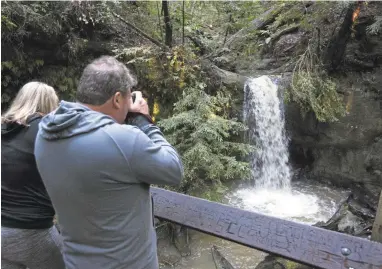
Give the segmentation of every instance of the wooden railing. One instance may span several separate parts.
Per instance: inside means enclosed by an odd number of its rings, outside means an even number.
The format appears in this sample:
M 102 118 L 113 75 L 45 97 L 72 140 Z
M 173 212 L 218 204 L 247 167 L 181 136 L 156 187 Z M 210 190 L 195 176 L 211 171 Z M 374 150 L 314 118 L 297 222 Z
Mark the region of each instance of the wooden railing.
M 186 226 L 193 229 L 266 252 L 275 254 L 297 262 L 325 269 L 382 269 L 382 244 L 353 236 L 281 219 L 236 208 L 226 205 L 162 189 L 151 187 L 154 203 L 154 213 L 156 217 Z

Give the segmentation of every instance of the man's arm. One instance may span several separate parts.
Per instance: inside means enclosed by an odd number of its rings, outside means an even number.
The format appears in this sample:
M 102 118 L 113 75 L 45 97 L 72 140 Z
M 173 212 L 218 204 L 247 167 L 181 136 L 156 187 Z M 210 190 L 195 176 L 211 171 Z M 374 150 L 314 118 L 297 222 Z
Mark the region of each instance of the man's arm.
M 131 124 L 136 126 L 143 131 L 136 137 L 130 162 L 131 168 L 138 180 L 149 184 L 168 185 L 179 185 L 183 177 L 183 167 L 181 159 L 175 149 L 167 142 L 159 128 L 153 124 L 146 116 L 140 115 L 136 115 L 128 122 Z

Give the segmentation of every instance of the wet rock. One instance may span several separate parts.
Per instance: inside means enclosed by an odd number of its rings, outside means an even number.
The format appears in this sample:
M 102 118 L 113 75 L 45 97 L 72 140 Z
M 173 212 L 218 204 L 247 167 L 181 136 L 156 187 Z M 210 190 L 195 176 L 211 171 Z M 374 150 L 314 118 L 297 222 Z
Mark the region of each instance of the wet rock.
M 220 251 L 217 246 L 213 245 L 211 249 L 211 254 L 212 254 L 216 269 L 235 269 L 229 261 L 224 257 Z
M 235 69 L 232 63 L 232 60 L 226 56 L 221 56 L 213 59 L 213 63 L 218 67 L 220 68 L 224 68 L 226 70 L 231 71 L 235 71 Z
M 273 54 L 279 56 L 277 57 L 281 57 L 290 56 L 294 51 L 294 49 L 299 42 L 300 42 L 303 35 L 303 32 L 296 32 L 298 33 L 294 33 L 283 35 L 281 36 L 278 41 L 274 44 Z
M 166 269 L 169 268 L 173 268 L 180 262 L 182 258 L 181 254 L 175 245 L 173 239 L 173 233 L 172 224 L 164 221 L 159 221 L 156 226 L 157 240 L 157 251 L 160 268 Z
M 351 234 L 357 234 L 364 230 L 359 228 L 362 222 L 362 219 L 353 214 L 349 211 L 343 217 L 338 223 L 337 228 L 338 226 L 338 231 L 341 232 Z
M 206 75 L 210 78 L 211 82 L 211 84 L 217 86 L 214 88 L 217 88 L 222 84 L 226 86 L 227 87 L 232 88 L 243 89 L 245 81 L 247 80 L 247 77 L 239 74 L 222 69 L 207 60 L 203 60 L 202 63 L 202 68 Z
M 340 232 L 350 234 L 355 236 L 366 237 L 371 234 L 371 226 L 372 226 L 376 211 L 368 208 L 364 205 L 362 205 L 363 199 L 353 194 L 350 194 L 346 199 L 341 202 L 339 207 L 335 213 L 328 221 L 324 222 L 319 222 L 313 226 Z M 356 200 L 358 199 L 362 199 L 361 201 Z
M 177 252 L 179 257 L 185 257 L 191 255 L 190 242 L 190 237 L 188 232 L 188 228 L 177 224 L 164 221 L 159 221 L 156 225 L 156 230 L 158 242 L 162 242 L 162 244 L 171 245 L 171 249 L 173 249 Z M 158 246 L 158 252 L 160 252 L 160 248 Z
M 169 233 L 169 235 L 173 244 L 178 251 L 181 256 L 181 257 L 185 257 L 191 255 L 191 251 L 189 241 L 190 240 L 188 232 L 188 228 L 187 228 L 183 226 L 171 223 L 168 223 Z
M 350 199 L 350 201 L 348 201 L 348 207 L 349 211 L 356 215 L 356 216 L 360 216 L 364 219 L 372 219 L 375 217 L 376 209 L 377 208 L 371 209 L 366 206 L 368 205 L 362 205 L 354 199 Z M 363 198 L 357 198 L 360 199 L 363 201 L 366 200 Z
M 177 265 L 178 265 L 182 258 L 179 252 L 173 244 L 166 238 L 163 238 L 158 240 L 157 246 L 158 260 L 161 268 L 165 269 L 169 268 L 173 268 Z
M 315 269 L 317 268 L 305 265 L 303 265 L 298 263 L 282 258 L 275 255 L 269 255 L 255 268 L 258 269 L 308 269 Z

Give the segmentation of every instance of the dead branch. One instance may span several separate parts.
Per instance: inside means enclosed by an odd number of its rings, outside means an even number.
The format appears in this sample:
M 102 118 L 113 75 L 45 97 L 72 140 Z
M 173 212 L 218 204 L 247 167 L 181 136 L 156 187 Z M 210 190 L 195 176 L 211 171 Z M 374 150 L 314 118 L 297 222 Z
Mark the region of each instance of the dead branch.
M 119 15 L 113 12 L 112 13 L 113 17 L 114 16 L 127 25 L 134 30 L 139 34 L 145 38 L 149 40 L 156 45 L 162 48 L 167 49 L 169 48 L 164 44 L 157 40 L 151 37 L 143 31 L 138 28 L 124 19 Z

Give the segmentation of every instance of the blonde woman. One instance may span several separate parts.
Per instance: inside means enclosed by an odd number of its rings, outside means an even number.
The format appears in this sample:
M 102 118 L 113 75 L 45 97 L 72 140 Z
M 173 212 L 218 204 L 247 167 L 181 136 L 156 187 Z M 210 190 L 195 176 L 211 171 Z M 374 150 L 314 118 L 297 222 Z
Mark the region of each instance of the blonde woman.
M 53 88 L 41 82 L 29 82 L 22 87 L 7 112 L 2 116 L 1 143 L 1 254 L 1 269 L 17 269 L 21 268 L 38 269 L 65 269 L 64 262 L 60 251 L 61 245 L 60 235 L 53 225 L 54 210 L 38 171 L 34 155 L 34 145 L 39 123 L 43 115 L 55 110 L 58 106 L 58 98 Z

